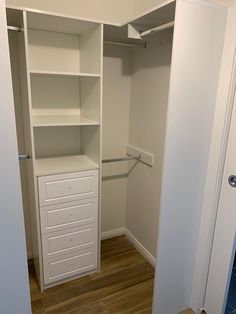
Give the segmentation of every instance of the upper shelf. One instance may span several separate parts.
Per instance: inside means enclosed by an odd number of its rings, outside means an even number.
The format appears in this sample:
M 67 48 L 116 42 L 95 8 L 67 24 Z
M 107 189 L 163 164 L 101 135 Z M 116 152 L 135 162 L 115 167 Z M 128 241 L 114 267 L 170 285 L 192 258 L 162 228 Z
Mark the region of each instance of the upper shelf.
M 38 75 L 55 76 L 72 77 L 85 77 L 100 78 L 101 76 L 100 74 L 96 73 L 91 73 L 73 72 L 56 71 L 52 71 L 36 70 L 31 70 L 30 73 L 32 75 Z
M 38 116 L 33 116 L 32 119 L 32 123 L 34 127 L 39 127 L 58 126 L 80 126 L 95 125 L 99 125 L 99 122 L 96 121 L 80 115 L 40 115 Z
M 79 19 L 68 18 L 51 14 L 39 13 L 31 12 L 27 12 L 27 17 L 28 27 L 31 29 L 35 29 L 48 31 L 55 32 L 73 34 L 79 35 L 84 33 L 86 32 L 95 26 L 99 24 L 98 23 L 90 22 Z

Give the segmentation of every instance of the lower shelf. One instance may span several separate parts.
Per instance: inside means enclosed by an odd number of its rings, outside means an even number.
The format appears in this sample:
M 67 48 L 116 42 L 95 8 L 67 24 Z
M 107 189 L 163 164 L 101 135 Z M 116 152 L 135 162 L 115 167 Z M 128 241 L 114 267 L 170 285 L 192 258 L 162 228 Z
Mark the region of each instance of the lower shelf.
M 94 162 L 86 156 L 84 155 L 78 155 L 76 156 L 68 156 L 58 157 L 44 158 L 36 159 L 36 176 L 42 176 L 49 175 L 66 173 L 82 171 L 91 170 L 95 170 L 99 169 L 99 165 Z

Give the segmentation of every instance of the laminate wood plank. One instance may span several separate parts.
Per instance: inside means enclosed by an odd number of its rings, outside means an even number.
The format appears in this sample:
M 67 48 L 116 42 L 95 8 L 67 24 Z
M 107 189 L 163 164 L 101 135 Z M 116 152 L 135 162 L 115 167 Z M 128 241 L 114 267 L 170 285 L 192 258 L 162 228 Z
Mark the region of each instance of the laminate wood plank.
M 43 304 L 43 300 L 41 299 L 37 299 L 39 300 L 35 300 L 31 302 L 32 312 L 32 313 L 36 314 L 40 314 L 45 313 L 44 305 Z

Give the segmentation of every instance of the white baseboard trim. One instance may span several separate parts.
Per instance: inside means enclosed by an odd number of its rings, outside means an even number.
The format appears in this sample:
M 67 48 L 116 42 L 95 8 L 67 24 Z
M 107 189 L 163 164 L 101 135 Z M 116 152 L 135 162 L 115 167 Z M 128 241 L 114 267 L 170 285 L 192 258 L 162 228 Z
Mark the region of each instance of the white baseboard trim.
M 155 268 L 156 266 L 156 259 L 137 239 L 130 231 L 126 229 L 125 234 L 126 236 L 129 240 L 134 246 L 140 254 L 142 254 L 147 261 Z
M 101 240 L 103 240 L 119 236 L 124 235 L 126 231 L 127 230 L 123 227 L 124 228 L 120 228 L 104 232 L 101 233 Z

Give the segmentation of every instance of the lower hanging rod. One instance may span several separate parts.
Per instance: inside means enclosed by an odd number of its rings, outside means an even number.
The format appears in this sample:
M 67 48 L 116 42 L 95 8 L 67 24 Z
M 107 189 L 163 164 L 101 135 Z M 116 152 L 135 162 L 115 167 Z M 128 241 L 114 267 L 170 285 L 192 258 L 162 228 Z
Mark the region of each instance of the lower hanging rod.
M 22 32 L 23 30 L 23 28 L 19 26 L 9 26 L 8 24 L 7 28 L 9 31 L 13 31 Z
M 137 157 L 126 157 L 120 158 L 106 159 L 102 160 L 102 163 L 111 163 L 115 162 L 128 161 L 135 160 L 139 161 L 141 160 L 141 156 Z

